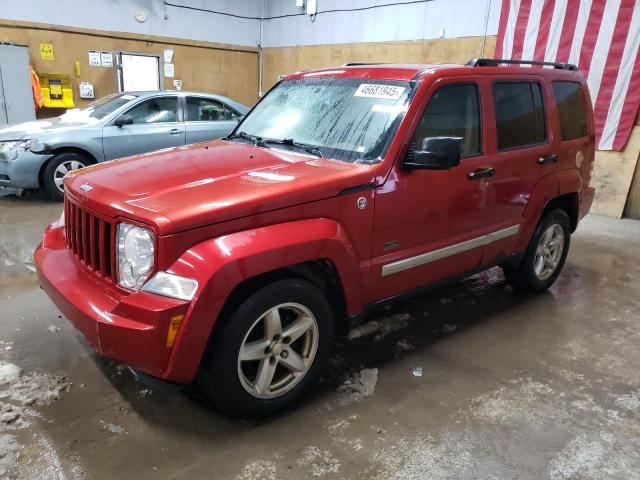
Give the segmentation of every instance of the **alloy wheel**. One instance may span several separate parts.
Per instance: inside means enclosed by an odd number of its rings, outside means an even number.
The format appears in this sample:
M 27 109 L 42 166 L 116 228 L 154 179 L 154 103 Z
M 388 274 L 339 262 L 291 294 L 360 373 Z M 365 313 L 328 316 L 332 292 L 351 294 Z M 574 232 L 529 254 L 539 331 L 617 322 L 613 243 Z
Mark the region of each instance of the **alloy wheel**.
M 543 233 L 538 244 L 534 261 L 534 271 L 539 280 L 544 281 L 551 277 L 556 270 L 560 262 L 564 250 L 565 236 L 562 226 L 558 224 L 552 224 Z
M 276 306 L 263 313 L 253 324 L 244 338 L 239 351 L 237 366 L 239 378 L 244 389 L 254 397 L 265 399 L 278 397 L 290 390 L 301 381 L 312 365 L 318 348 L 319 331 L 316 319 L 309 309 L 299 303 L 285 303 Z

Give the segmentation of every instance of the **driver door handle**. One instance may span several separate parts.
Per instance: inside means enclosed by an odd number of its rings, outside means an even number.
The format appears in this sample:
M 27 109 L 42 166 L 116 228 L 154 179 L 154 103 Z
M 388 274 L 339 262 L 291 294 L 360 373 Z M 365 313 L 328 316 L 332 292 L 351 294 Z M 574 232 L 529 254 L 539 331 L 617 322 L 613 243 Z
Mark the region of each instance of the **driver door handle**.
M 172 128 L 168 133 L 171 135 L 176 135 L 182 133 L 182 131 L 181 130 L 177 128 Z
M 546 156 L 538 158 L 538 164 L 543 165 L 551 163 L 554 163 L 558 161 L 558 155 L 556 154 Z
M 482 178 L 486 177 L 490 177 L 494 176 L 496 172 L 495 168 L 491 167 L 486 167 L 484 168 L 480 168 L 472 171 L 468 173 L 468 178 L 473 180 Z

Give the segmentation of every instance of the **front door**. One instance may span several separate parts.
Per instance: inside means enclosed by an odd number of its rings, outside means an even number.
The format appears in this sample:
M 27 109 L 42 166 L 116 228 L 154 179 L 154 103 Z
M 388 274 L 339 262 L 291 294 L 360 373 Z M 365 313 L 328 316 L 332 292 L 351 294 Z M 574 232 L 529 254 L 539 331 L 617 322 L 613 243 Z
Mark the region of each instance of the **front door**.
M 227 136 L 237 124 L 238 115 L 223 104 L 216 100 L 203 97 L 196 97 L 188 96 L 186 99 L 186 143 L 188 144 L 213 140 Z
M 463 137 L 464 149 L 460 165 L 449 170 L 403 170 L 401 161 L 397 163 L 386 182 L 376 190 L 375 211 L 375 241 L 372 273 L 373 296 L 370 301 L 379 300 L 478 267 L 490 232 L 489 217 L 493 205 L 488 181 L 493 173 L 485 155 L 486 136 L 483 132 L 482 112 L 487 110 L 487 95 L 474 80 L 461 78 L 439 80 L 426 95 L 427 100 L 419 123 L 412 136 L 408 154 L 421 145 L 423 138 L 442 136 Z M 495 235 L 506 235 L 510 232 L 499 232 Z
M 112 123 L 103 129 L 103 144 L 105 159 L 109 160 L 122 157 L 185 144 L 185 128 L 179 114 L 178 97 L 174 95 L 153 97 L 137 104 L 122 115 L 130 115 L 133 119 L 133 123 L 119 127 Z

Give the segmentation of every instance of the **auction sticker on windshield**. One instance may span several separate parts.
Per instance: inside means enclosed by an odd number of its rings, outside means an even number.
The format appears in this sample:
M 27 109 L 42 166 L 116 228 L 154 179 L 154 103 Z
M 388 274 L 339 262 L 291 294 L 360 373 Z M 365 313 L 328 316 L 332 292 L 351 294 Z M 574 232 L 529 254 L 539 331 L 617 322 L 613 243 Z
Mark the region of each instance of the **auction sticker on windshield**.
M 354 96 L 393 100 L 398 100 L 404 91 L 406 87 L 401 87 L 389 85 L 371 84 L 361 84 L 355 92 Z

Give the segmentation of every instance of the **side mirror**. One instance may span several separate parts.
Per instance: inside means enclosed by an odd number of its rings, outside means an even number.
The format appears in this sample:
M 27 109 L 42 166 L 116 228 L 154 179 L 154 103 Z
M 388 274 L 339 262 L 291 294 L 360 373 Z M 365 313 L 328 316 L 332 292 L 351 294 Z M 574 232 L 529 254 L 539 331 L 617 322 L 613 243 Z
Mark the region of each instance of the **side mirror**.
M 130 125 L 134 123 L 133 121 L 133 117 L 132 116 L 127 114 L 124 114 L 120 116 L 114 121 L 114 125 L 121 128 L 125 125 Z
M 409 170 L 415 169 L 446 170 L 459 165 L 461 154 L 463 150 L 463 137 L 427 137 L 422 140 L 421 149 L 415 150 L 405 159 L 404 168 Z

